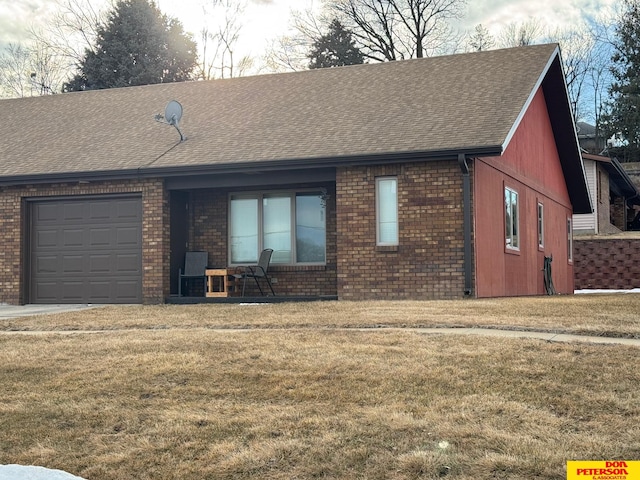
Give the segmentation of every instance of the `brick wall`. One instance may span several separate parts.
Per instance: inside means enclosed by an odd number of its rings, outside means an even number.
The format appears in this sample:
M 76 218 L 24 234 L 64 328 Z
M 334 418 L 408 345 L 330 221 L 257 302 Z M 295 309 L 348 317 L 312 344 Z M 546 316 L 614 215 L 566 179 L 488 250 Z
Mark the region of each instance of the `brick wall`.
M 627 230 L 627 211 L 626 202 L 624 198 L 620 197 L 615 197 L 610 207 L 610 220 L 612 225 L 618 232 Z
M 326 217 L 326 265 L 318 266 L 288 266 L 270 265 L 269 276 L 277 282 L 273 285 L 276 295 L 299 296 L 319 296 L 336 295 L 336 228 L 335 213 L 336 197 L 334 184 L 310 184 L 308 185 L 296 185 L 295 189 L 318 188 L 325 188 L 328 195 Z M 228 199 L 230 193 L 240 193 L 241 189 L 206 189 L 193 191 L 191 195 L 191 218 L 190 244 L 193 250 L 207 251 L 209 255 L 209 264 L 213 266 L 229 266 L 228 253 Z M 259 295 L 255 282 L 251 281 L 247 283 L 247 295 Z
M 421 162 L 401 165 L 338 168 L 337 173 L 338 292 L 340 299 L 404 299 L 461 298 L 464 293 L 464 259 L 462 175 L 457 162 Z M 376 247 L 375 179 L 380 176 L 398 176 L 399 228 L 399 245 L 395 247 Z
M 631 162 L 627 163 L 623 163 L 621 164 L 636 186 L 640 189 L 640 162 Z
M 640 234 L 629 234 L 617 235 L 613 238 L 607 237 L 592 237 L 586 238 L 574 237 L 574 257 L 575 289 L 623 289 L 640 288 L 640 264 L 637 260 L 640 256 Z
M 169 196 L 161 180 L 142 182 L 142 199 L 143 217 L 142 234 L 143 256 L 143 281 L 142 290 L 144 303 L 164 303 L 164 299 L 169 295 L 170 283 L 170 261 Z
M 142 194 L 143 224 L 142 228 L 143 268 L 142 293 L 144 303 L 162 303 L 169 290 L 169 241 L 168 217 L 167 197 L 161 180 L 142 180 L 134 181 L 50 184 L 3 188 L 0 192 L 0 228 L 3 248 L 0 252 L 0 301 L 12 304 L 21 304 L 28 301 L 24 287 L 25 281 L 24 258 L 28 253 L 26 233 L 27 211 L 26 198 L 34 199 L 50 197 L 131 193 L 138 193 Z

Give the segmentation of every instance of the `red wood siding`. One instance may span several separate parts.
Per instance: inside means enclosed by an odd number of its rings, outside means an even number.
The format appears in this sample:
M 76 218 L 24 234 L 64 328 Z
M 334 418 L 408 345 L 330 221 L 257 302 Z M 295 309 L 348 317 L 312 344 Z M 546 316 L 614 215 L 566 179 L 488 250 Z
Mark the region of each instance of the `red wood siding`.
M 571 217 L 572 209 L 550 123 L 543 92 L 539 90 L 536 95 L 503 156 L 475 160 L 474 180 L 475 186 L 474 224 L 476 269 L 476 296 L 487 297 L 544 294 L 542 270 L 544 256 L 553 256 L 552 268 L 554 285 L 559 293 L 572 293 L 574 287 L 573 266 L 568 259 L 567 236 L 567 219 Z M 506 186 L 518 192 L 519 213 L 520 247 L 518 252 L 508 251 L 505 247 L 505 219 L 504 190 Z M 537 221 L 537 202 L 544 204 L 544 249 L 538 248 Z

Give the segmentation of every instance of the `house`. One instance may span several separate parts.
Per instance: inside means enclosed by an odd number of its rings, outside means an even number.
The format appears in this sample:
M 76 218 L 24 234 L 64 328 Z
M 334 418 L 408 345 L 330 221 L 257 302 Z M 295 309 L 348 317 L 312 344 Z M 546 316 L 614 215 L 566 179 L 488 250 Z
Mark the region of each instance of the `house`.
M 573 293 L 571 214 L 592 212 L 557 45 L 541 45 L 432 58 L 233 79 L 145 86 L 0 101 L 4 120 L 0 126 L 0 225 L 4 242 L 0 258 L 0 301 L 11 303 L 156 303 L 168 301 L 177 291 L 177 275 L 187 250 L 207 250 L 211 267 L 253 263 L 263 247 L 275 249 L 270 270 L 278 295 L 362 299 L 427 299 L 544 294 L 542 271 L 544 256 L 553 256 L 553 278 L 558 292 Z M 180 130 L 187 139 L 183 142 L 174 128 L 153 120 L 173 100 L 184 107 Z
M 627 171 L 616 158 L 583 153 L 583 160 L 594 212 L 585 214 L 574 214 L 574 274 L 576 288 L 597 290 L 618 289 L 628 290 L 640 287 L 640 264 L 636 261 L 640 255 L 640 208 L 640 193 Z
M 583 153 L 583 161 L 587 180 L 591 196 L 591 201 L 594 211 L 588 214 L 574 214 L 574 235 L 613 234 L 618 233 L 632 229 L 631 224 L 636 215 L 634 205 L 640 206 L 640 193 L 635 185 L 623 167 L 616 158 L 611 158 L 601 155 Z
M 595 126 L 585 122 L 578 121 L 576 124 L 576 128 L 578 135 L 579 146 L 588 153 L 593 154 L 600 154 L 606 147 L 605 139 L 602 136 L 597 130 Z

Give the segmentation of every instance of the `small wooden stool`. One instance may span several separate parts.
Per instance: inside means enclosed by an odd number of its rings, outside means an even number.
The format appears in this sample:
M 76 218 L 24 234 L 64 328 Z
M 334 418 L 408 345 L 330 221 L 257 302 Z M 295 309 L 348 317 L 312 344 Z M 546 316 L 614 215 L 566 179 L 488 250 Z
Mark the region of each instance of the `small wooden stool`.
M 233 269 L 222 268 L 212 269 L 205 269 L 206 281 L 206 288 L 205 297 L 229 297 L 229 287 L 230 285 L 229 276 Z

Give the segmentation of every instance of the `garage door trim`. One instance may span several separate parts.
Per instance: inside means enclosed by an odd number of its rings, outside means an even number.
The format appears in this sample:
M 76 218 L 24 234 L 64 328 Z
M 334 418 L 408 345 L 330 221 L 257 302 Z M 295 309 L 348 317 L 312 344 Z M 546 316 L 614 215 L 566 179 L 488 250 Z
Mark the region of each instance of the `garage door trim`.
M 126 193 L 90 195 L 68 195 L 24 198 L 26 215 L 23 249 L 23 286 L 26 300 L 33 303 L 142 303 L 142 193 Z M 72 290 L 77 277 L 68 273 L 67 264 L 70 258 L 82 266 L 78 277 L 83 284 L 80 301 L 73 300 L 75 292 L 69 297 L 60 292 L 54 301 L 47 300 L 47 295 L 42 294 L 42 284 L 47 282 L 47 275 L 54 277 L 52 289 L 59 288 Z M 70 250 L 66 240 L 69 229 L 85 242 L 76 249 Z M 37 272 L 43 257 L 60 267 L 60 273 L 45 269 Z M 57 209 L 60 220 L 36 218 L 39 212 Z M 93 269 L 100 261 L 110 269 L 101 276 L 96 274 Z M 35 245 L 40 241 L 44 234 L 57 239 L 44 247 Z M 123 268 L 120 263 L 107 260 L 106 256 L 116 257 L 130 263 Z M 67 207 L 81 213 L 73 219 L 67 216 Z M 95 239 L 97 235 L 105 235 L 97 239 L 104 245 L 97 247 L 89 238 Z M 93 215 L 96 209 L 103 210 L 103 217 Z M 104 300 L 105 295 L 109 295 L 110 300 Z M 125 292 L 121 297 L 116 291 Z M 38 262 L 33 260 L 38 254 Z M 94 298 L 94 293 L 101 292 Z M 131 199 L 136 202 L 128 204 Z

